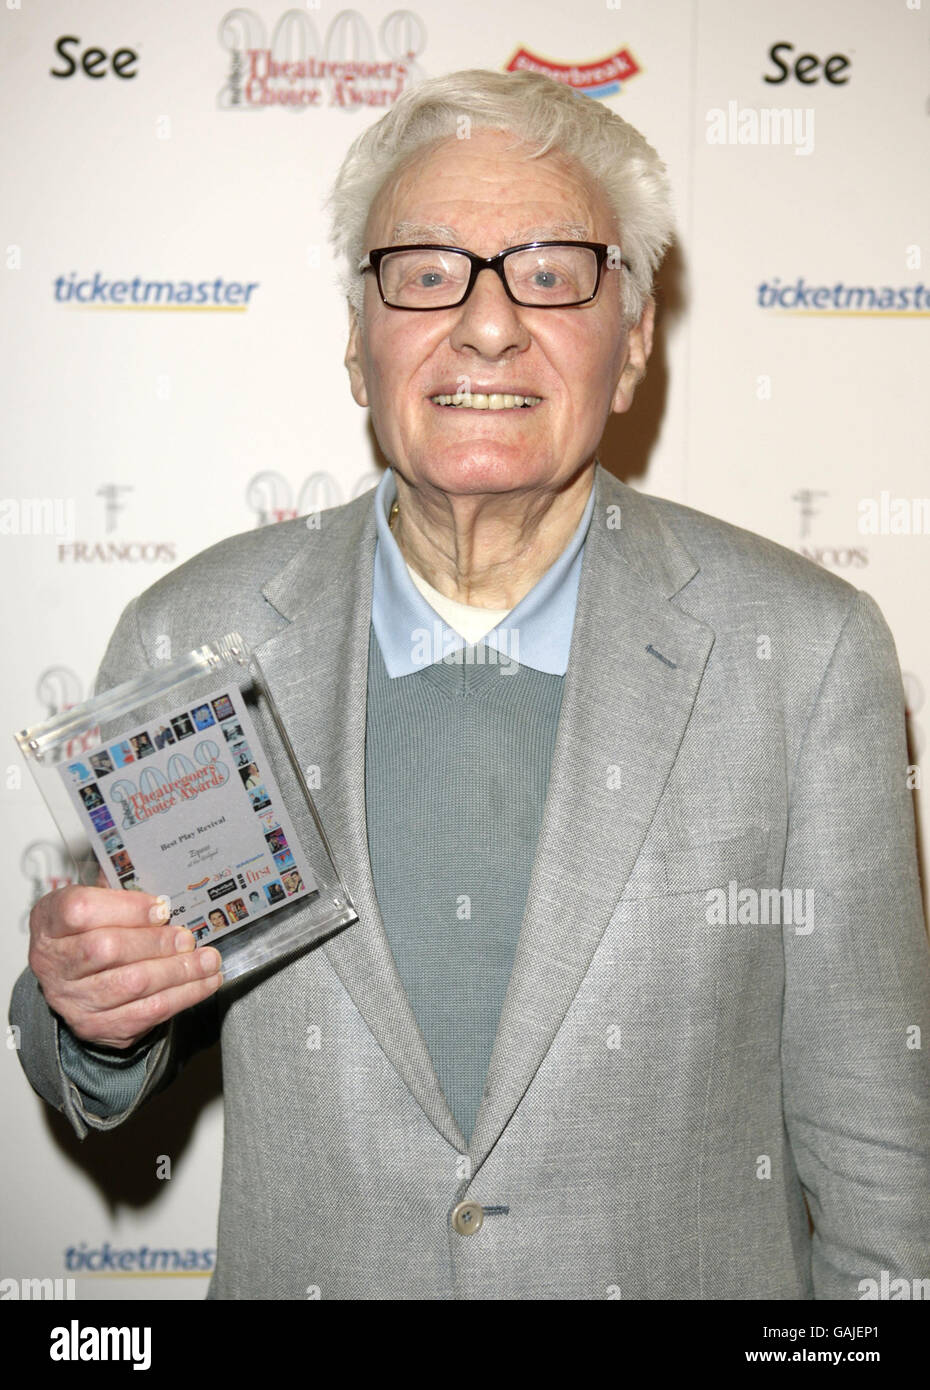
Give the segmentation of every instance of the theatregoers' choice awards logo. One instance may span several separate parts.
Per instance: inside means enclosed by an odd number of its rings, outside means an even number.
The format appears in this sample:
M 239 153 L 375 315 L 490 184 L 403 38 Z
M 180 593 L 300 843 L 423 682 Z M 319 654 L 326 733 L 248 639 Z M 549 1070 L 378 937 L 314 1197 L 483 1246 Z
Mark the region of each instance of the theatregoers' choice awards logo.
M 329 107 L 349 111 L 392 106 L 404 91 L 425 76 L 417 61 L 426 44 L 426 28 L 420 16 L 406 9 L 390 12 L 378 27 L 376 43 L 366 17 L 353 9 L 338 11 L 328 25 L 323 39 L 310 13 L 292 7 L 280 16 L 269 37 L 264 19 L 250 9 L 237 8 L 226 14 L 219 26 L 219 42 L 228 55 L 228 78 L 216 97 L 220 110 L 251 111 L 277 107 L 296 112 Z
M 76 309 L 92 309 L 128 312 L 176 311 L 243 313 L 250 307 L 253 295 L 259 288 L 259 283 L 231 281 L 218 276 L 200 281 L 152 279 L 138 275 L 122 279 L 106 276 L 97 270 L 83 277 L 74 271 L 56 277 L 53 282 L 55 302 Z
M 79 704 L 83 698 L 83 686 L 78 676 L 71 668 L 64 666 L 54 666 L 41 673 L 36 683 L 36 697 L 45 710 L 48 719 Z
M 378 472 L 365 474 L 353 486 L 347 500 L 341 482 L 329 472 L 319 471 L 309 475 L 295 492 L 287 478 L 274 470 L 265 470 L 253 476 L 246 486 L 246 503 L 256 516 L 255 526 L 259 527 L 303 516 L 308 517 L 308 526 L 319 521 L 320 513 L 357 497 L 377 484 L 381 476 Z
M 799 538 L 802 543 L 797 547 L 799 553 L 806 558 L 824 567 L 839 569 L 856 569 L 866 567 L 869 563 L 868 549 L 861 544 L 853 545 L 835 544 L 831 545 L 815 544 L 812 539 L 812 520 L 820 515 L 818 500 L 830 496 L 826 491 L 803 488 L 792 495 L 792 499 L 799 507 Z
M 28 934 L 30 909 L 45 894 L 70 885 L 74 882 L 73 869 L 62 845 L 48 840 L 40 839 L 30 842 L 23 850 L 20 859 L 20 869 L 30 888 L 27 906 L 20 916 L 20 932 Z
M 59 543 L 57 547 L 59 564 L 110 564 L 114 563 L 147 564 L 174 564 L 176 560 L 176 543 L 172 541 L 99 539 L 78 539 Z M 96 495 L 102 500 L 105 533 L 111 534 L 118 529 L 118 517 L 126 508 L 124 495 L 134 491 L 134 486 L 106 483 L 98 487 Z
M 586 63 L 574 64 L 556 63 L 521 46 L 506 65 L 506 72 L 529 71 L 538 72 L 571 86 L 576 90 L 592 97 L 601 98 L 614 95 L 621 91 L 622 83 L 642 71 L 627 47 L 603 58 Z
M 84 698 L 83 685 L 76 673 L 69 667 L 61 665 L 44 669 L 37 679 L 35 688 L 38 702 L 43 706 L 47 718 L 51 719 L 81 703 Z M 98 726 L 80 730 L 64 744 L 64 755 L 69 759 L 78 758 L 90 748 L 95 747 L 99 737 Z

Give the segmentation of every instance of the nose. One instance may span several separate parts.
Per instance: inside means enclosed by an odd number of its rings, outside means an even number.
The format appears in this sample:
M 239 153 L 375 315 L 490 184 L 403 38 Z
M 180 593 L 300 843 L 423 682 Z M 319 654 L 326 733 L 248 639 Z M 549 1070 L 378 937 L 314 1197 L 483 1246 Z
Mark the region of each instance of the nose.
M 519 309 L 508 296 L 500 278 L 493 270 L 483 269 L 478 275 L 469 297 L 460 308 L 450 339 L 452 346 L 457 350 L 466 352 L 471 351 L 489 359 L 512 356 L 528 347 L 531 339 Z

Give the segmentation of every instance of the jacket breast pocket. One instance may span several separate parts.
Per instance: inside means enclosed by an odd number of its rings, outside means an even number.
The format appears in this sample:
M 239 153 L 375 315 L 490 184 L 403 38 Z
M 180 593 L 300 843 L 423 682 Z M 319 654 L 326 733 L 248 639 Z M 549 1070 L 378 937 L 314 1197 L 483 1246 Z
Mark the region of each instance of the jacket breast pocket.
M 743 898 L 761 899 L 767 875 L 767 833 L 760 826 L 748 826 L 733 834 L 644 846 L 612 916 L 603 942 L 606 967 L 612 972 L 617 996 L 627 999 L 626 1019 L 638 1019 L 644 1040 L 658 1023 L 668 1023 L 669 1038 L 682 1040 L 682 1023 L 736 1027 L 747 1009 L 777 1009 L 783 975 L 781 927 L 746 923 L 732 916 L 731 901 L 741 901 L 739 890 L 751 889 Z
M 624 889 L 621 902 L 686 895 L 727 886 L 733 879 L 740 887 L 757 882 L 766 872 L 766 838 L 762 827 L 750 826 L 733 835 L 706 839 L 685 841 L 652 848 L 647 844 L 635 863 Z

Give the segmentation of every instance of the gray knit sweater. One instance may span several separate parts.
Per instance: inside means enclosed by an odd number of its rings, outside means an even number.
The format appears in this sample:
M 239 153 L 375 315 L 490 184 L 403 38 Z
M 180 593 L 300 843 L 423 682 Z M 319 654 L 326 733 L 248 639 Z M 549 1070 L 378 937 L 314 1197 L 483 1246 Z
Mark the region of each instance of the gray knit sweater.
M 406 676 L 389 679 L 373 633 L 369 649 L 366 761 L 367 829 L 374 884 L 389 944 L 446 1098 L 467 1140 L 474 1125 L 523 916 L 542 817 L 565 678 L 515 664 L 437 663 Z M 481 642 L 458 656 L 496 656 Z

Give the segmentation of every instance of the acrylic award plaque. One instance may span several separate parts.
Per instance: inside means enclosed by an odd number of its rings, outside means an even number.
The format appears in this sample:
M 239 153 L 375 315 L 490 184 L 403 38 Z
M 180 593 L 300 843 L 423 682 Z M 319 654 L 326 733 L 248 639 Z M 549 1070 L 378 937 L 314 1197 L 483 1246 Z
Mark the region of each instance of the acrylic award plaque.
M 77 882 L 170 896 L 172 924 L 189 927 L 198 946 L 208 943 L 220 952 L 225 984 L 358 920 L 357 914 L 335 866 L 308 783 L 316 770 L 300 768 L 258 661 L 239 635 L 232 633 L 98 695 L 16 735 L 16 740 L 61 832 Z

